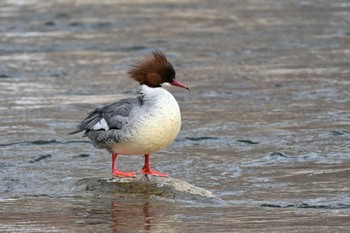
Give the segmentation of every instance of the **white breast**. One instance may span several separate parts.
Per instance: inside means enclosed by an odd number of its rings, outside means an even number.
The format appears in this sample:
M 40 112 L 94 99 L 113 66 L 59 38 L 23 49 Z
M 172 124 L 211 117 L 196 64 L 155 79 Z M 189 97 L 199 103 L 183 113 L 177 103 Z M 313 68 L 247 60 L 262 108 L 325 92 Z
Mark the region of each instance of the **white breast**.
M 126 135 L 125 140 L 113 146 L 113 150 L 118 153 L 125 154 L 151 154 L 170 145 L 174 141 L 180 130 L 181 124 L 181 116 L 178 104 L 174 97 L 166 90 L 162 88 L 150 88 L 142 84 L 140 92 L 143 95 L 144 103 L 141 107 L 136 108 L 130 113 L 128 125 L 126 128 Z

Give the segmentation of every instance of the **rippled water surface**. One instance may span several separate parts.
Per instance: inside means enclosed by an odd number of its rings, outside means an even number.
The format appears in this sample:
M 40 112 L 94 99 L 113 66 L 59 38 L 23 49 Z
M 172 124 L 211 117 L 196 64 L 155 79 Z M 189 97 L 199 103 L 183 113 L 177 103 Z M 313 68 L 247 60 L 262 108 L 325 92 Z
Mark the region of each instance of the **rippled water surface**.
M 186 1 L 38 1 L 0 0 L 0 232 L 350 232 L 350 226 L 350 63 L 350 3 L 345 0 L 326 1 L 288 0 Z M 136 94 L 137 84 L 127 78 L 128 65 L 157 48 L 164 50 L 176 68 L 178 80 L 191 87 L 191 92 L 169 87 L 181 106 L 183 120 L 182 131 L 173 145 L 152 157 L 152 164 L 173 177 L 210 190 L 228 204 L 190 203 L 161 199 L 153 196 L 115 195 L 88 192 L 76 183 L 86 177 L 110 177 L 110 155 L 105 151 L 96 149 L 81 135 L 67 135 L 86 114 L 97 106 Z M 120 162 L 123 170 L 138 170 L 143 164 L 143 157 L 121 157 Z

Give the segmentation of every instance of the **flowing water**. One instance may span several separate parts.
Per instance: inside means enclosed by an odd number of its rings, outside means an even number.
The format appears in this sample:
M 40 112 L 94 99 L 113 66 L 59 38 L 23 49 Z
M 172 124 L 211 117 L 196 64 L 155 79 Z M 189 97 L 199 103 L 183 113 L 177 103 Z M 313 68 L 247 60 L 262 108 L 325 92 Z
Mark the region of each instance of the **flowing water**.
M 350 4 L 348 0 L 292 1 L 283 0 L 191 1 L 106 1 L 78 0 L 72 1 L 0 0 L 0 232 L 350 232 L 350 226 L 350 22 Z M 111 159 L 107 151 L 95 149 L 84 137 L 68 134 L 86 114 L 97 106 L 136 95 L 137 84 L 126 77 L 128 65 L 140 58 L 146 56 L 156 48 L 164 50 L 176 69 L 178 80 L 191 87 L 191 92 L 177 88 L 169 88 L 179 102 L 183 117 L 182 131 L 173 145 L 151 157 L 151 162 L 160 171 L 168 173 L 173 177 L 209 190 L 224 200 L 227 204 L 191 203 L 160 199 L 153 196 L 115 195 L 88 192 L 76 183 L 86 177 L 111 177 L 110 165 Z M 143 157 L 120 157 L 121 170 L 137 171 L 143 164 Z

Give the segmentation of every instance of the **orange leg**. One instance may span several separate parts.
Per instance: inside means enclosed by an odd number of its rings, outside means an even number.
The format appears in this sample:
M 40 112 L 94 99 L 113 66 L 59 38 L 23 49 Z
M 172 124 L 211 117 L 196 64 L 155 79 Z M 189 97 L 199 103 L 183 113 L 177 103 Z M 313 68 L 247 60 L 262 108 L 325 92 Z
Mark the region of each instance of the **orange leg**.
M 141 171 L 139 171 L 139 173 L 147 175 L 151 175 L 158 176 L 166 177 L 169 175 L 167 174 L 155 171 L 150 169 L 149 156 L 149 154 L 145 154 L 144 157 L 145 155 L 145 163 Z
M 112 153 L 112 172 L 113 176 L 120 177 L 132 177 L 136 174 L 133 172 L 123 172 L 118 170 L 117 167 L 117 162 L 116 164 L 117 158 L 117 153 Z

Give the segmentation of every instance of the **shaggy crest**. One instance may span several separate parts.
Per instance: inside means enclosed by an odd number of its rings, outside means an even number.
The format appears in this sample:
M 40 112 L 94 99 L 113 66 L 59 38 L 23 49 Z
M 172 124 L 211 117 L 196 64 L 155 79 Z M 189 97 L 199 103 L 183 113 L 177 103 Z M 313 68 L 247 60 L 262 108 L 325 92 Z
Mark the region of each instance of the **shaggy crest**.
M 175 71 L 171 63 L 167 59 L 164 53 L 158 50 L 157 50 L 152 53 L 152 55 L 139 61 L 136 64 L 132 65 L 128 72 L 129 77 L 139 82 L 141 85 L 144 84 L 150 87 L 160 87 L 161 83 L 167 82 L 171 83 L 175 78 Z

